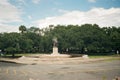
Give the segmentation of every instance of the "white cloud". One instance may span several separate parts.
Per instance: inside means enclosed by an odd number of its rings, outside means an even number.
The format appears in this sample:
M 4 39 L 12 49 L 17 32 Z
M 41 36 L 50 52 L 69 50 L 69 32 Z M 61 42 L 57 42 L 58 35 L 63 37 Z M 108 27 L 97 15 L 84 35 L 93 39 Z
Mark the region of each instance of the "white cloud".
M 88 0 L 88 1 L 93 3 L 97 1 L 95 0 Z
M 33 3 L 38 4 L 40 1 L 41 0 L 32 0 Z
M 21 11 L 18 10 L 20 9 L 18 9 L 13 5 L 8 2 L 8 0 L 1 0 L 0 5 L 0 32 L 11 31 L 16 31 L 16 27 L 14 27 L 10 25 L 10 26 L 6 24 L 16 22 L 21 22 L 22 21 L 21 16 Z
M 12 22 L 16 22 L 21 21 L 21 16 L 20 18 L 21 13 L 16 7 L 11 4 L 6 0 L 2 0 L 0 3 L 0 22 L 7 23 Z
M 19 27 L 17 26 L 10 25 L 4 24 L 0 24 L 0 32 L 18 32 L 19 30 L 18 31 Z
M 36 22 L 40 28 L 47 27 L 52 24 L 53 25 L 59 25 L 57 24 L 66 25 L 72 24 L 75 25 L 79 25 L 87 23 L 94 24 L 96 23 L 97 24 L 101 26 L 101 27 L 110 26 L 120 26 L 120 8 L 112 8 L 108 9 L 100 8 L 94 8 L 86 12 L 80 11 L 70 11 L 66 13 L 62 14 L 64 15 L 52 17 L 47 17 L 47 18 L 36 21 Z

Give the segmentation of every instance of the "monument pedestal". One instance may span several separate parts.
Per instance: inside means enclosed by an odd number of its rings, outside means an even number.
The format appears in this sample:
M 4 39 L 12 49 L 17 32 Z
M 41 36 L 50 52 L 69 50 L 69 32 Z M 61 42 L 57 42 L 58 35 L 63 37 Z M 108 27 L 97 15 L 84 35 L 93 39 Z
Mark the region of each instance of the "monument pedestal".
M 53 53 L 50 55 L 59 55 L 58 50 L 58 48 L 57 47 L 53 47 Z
M 70 55 L 64 54 L 60 54 L 58 51 L 58 47 L 53 46 L 55 47 L 53 47 L 53 52 L 51 54 L 47 54 L 39 55 L 39 58 L 52 59 L 67 58 L 70 58 L 72 56 Z

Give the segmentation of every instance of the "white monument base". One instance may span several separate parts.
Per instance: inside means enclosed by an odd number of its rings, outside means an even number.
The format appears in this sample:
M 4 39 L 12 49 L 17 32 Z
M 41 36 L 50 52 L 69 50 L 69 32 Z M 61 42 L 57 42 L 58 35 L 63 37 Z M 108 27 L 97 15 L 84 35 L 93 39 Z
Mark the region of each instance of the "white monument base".
M 53 53 L 50 55 L 59 55 L 58 50 L 58 48 L 57 47 L 53 47 Z
M 82 58 L 87 59 L 89 58 L 88 55 L 83 55 Z
M 47 59 L 52 58 L 70 58 L 71 56 L 72 55 L 64 54 L 60 54 L 58 51 L 58 47 L 53 47 L 53 52 L 50 54 L 46 54 L 40 55 L 37 57 L 42 58 L 49 58 Z

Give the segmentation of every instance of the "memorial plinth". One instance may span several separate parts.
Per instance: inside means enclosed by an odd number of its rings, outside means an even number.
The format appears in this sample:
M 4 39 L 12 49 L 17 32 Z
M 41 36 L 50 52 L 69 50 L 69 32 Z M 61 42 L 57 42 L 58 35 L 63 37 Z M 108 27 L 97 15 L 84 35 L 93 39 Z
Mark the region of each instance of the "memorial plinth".
M 50 55 L 60 55 L 58 51 L 58 48 L 57 47 L 53 47 L 53 53 Z

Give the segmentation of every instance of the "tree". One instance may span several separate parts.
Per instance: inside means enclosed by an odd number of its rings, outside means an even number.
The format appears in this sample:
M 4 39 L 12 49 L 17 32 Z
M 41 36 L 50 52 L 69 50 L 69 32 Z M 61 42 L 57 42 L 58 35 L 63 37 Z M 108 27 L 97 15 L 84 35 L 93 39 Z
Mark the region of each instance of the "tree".
M 19 28 L 19 32 L 20 30 L 22 34 L 23 33 L 27 30 L 26 27 L 27 26 L 21 25 Z
M 18 33 L 5 33 L 1 35 L 0 40 L 1 44 L 0 47 L 3 52 L 12 54 L 13 58 L 14 56 L 14 54 L 20 52 L 19 42 L 19 38 L 20 34 Z
M 30 27 L 27 31 L 33 33 L 39 34 L 40 33 L 40 29 L 36 27 L 32 26 L 34 27 Z
M 15 57 L 16 48 L 12 47 L 8 47 L 7 49 L 6 47 L 6 52 L 9 53 L 11 53 L 13 58 Z
M 16 53 L 36 53 L 41 52 L 50 53 L 52 50 L 53 43 L 52 41 L 53 37 L 57 37 L 58 41 L 58 48 L 60 53 L 66 53 L 66 51 L 70 53 L 84 53 L 85 50 L 87 50 L 89 54 L 92 53 L 96 54 L 100 53 L 101 54 L 105 53 L 110 54 L 111 51 L 120 51 L 120 27 L 106 27 L 102 28 L 98 26 L 100 25 L 94 24 L 85 24 L 80 26 L 78 25 L 70 25 L 64 26 L 66 25 L 60 25 L 54 26 L 52 25 L 48 27 L 50 28 L 41 29 L 34 27 L 28 28 L 26 33 L 25 34 L 26 29 L 27 28 L 23 25 L 20 26 L 19 29 L 21 32 L 21 33 L 4 33 L 0 33 L 0 50 L 4 51 L 3 52 L 15 54 Z M 40 35 L 37 33 L 40 32 Z M 21 35 L 22 32 L 24 34 Z

